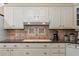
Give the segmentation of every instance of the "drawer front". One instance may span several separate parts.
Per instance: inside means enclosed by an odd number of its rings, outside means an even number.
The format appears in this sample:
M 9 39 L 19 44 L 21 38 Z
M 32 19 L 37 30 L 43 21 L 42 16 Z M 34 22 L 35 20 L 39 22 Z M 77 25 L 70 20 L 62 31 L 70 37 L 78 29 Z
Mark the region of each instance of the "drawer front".
M 60 45 L 58 44 L 46 43 L 41 43 L 43 44 L 39 43 L 35 43 L 33 44 L 26 44 L 25 47 L 34 48 L 55 48 L 56 49 L 60 47 Z
M 11 43 L 13 44 L 7 43 L 3 44 L 0 44 L 0 48 L 50 48 L 57 49 L 61 48 L 61 49 L 65 47 L 64 44 L 54 43 L 13 43 L 15 44 Z
M 59 54 L 59 49 L 50 49 L 50 55 L 53 56 L 58 56 Z
M 15 43 L 17 44 L 13 43 L 15 44 L 11 43 L 13 44 L 7 43 L 3 43 L 5 44 L 0 44 L 0 48 L 24 48 L 25 46 L 26 45 L 19 43 L 21 44 Z
M 54 56 L 64 56 L 65 54 L 65 50 L 63 49 L 50 49 L 50 53 L 52 54 L 49 55 Z
M 65 49 L 59 49 L 59 53 L 61 54 L 65 54 L 66 53 Z
M 11 51 L 11 55 L 14 56 L 46 56 L 50 55 L 50 53 L 48 49 L 20 49 L 22 50 L 18 49 L 13 49 L 13 51 Z
M 65 54 L 59 54 L 59 56 L 65 56 Z
M 41 44 L 37 43 L 33 43 L 35 44 L 26 44 L 25 47 L 34 48 L 47 48 L 51 45 L 50 44 L 46 44 L 42 43 L 43 44 L 39 43 Z
M 0 49 L 0 56 L 10 56 L 10 49 Z
M 65 43 L 64 45 L 60 45 L 61 50 L 62 49 L 65 48 Z

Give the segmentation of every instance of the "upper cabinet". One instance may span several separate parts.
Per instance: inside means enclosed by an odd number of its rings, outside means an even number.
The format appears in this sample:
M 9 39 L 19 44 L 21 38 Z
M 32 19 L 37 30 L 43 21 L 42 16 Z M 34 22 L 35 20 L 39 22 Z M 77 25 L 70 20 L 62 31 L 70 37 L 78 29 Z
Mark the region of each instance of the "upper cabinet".
M 4 28 L 7 29 L 12 29 L 13 27 L 13 8 L 11 7 L 4 7 Z
M 7 29 L 23 29 L 23 22 L 22 24 L 23 18 L 23 9 L 20 7 L 4 7 L 4 16 L 5 14 L 4 19 L 4 28 Z
M 23 7 L 13 7 L 13 23 L 14 29 L 24 29 L 23 20 L 24 19 L 23 14 Z
M 50 9 L 49 7 L 49 12 L 50 24 L 49 28 L 52 29 L 75 29 L 74 26 L 74 17 L 73 13 L 74 15 L 73 11 L 73 7 L 51 7 Z M 55 11 L 55 12 L 54 13 L 54 11 Z
M 74 13 L 75 25 L 75 29 L 79 31 L 79 6 L 74 6 Z
M 5 17 L 4 15 L 5 18 L 4 23 L 4 28 L 7 29 L 24 29 L 24 24 L 22 23 L 27 22 L 48 22 L 49 21 L 48 16 L 48 8 L 46 7 L 3 7 L 5 8 L 4 11 L 5 15 L 4 13 Z
M 63 29 L 75 29 L 74 20 L 74 8 L 72 7 L 61 7 L 60 12 L 61 10 L 60 18 L 61 16 L 61 25 Z
M 49 22 L 49 29 L 74 29 L 74 14 L 73 16 L 74 12 L 73 7 L 4 7 L 4 28 L 7 29 L 24 29 L 24 22 Z M 78 24 L 78 19 L 77 22 Z M 79 10 L 78 8 L 77 10 Z
M 49 7 L 49 28 L 52 29 L 59 29 L 60 27 L 60 7 Z
M 46 7 L 24 7 L 24 22 L 43 22 L 48 21 L 48 8 Z

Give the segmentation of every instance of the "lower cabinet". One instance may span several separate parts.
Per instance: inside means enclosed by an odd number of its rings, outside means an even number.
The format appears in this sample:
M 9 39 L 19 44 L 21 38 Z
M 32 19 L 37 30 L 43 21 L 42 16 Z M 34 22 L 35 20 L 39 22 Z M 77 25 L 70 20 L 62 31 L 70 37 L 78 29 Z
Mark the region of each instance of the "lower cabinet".
M 49 49 L 0 49 L 0 56 L 65 56 L 65 52 L 60 53 L 60 50 L 56 49 L 57 50 Z
M 11 55 L 14 56 L 39 56 L 50 55 L 50 51 L 47 49 L 21 49 L 23 50 L 17 49 L 13 49 L 13 51 L 11 51 Z
M 10 49 L 0 49 L 0 56 L 10 56 Z
M 3 45 L 5 44 L 0 44 L 0 56 L 65 56 L 65 45 L 63 44 L 24 44 L 19 46 L 19 44 L 7 44 Z M 5 47 L 5 45 L 6 45 L 6 46 Z M 21 46 L 21 47 L 20 48 L 20 46 Z

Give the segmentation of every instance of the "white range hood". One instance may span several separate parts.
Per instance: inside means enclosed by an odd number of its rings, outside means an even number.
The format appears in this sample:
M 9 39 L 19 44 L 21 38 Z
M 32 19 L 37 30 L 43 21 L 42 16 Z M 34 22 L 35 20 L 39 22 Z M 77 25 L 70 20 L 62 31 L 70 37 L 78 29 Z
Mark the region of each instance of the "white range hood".
M 49 22 L 24 22 L 24 25 L 49 25 Z

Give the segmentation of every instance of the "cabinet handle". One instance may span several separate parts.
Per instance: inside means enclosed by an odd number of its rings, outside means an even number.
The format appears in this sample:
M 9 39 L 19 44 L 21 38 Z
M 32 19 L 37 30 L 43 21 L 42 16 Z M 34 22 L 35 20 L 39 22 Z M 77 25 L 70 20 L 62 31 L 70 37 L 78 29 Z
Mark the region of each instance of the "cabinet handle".
M 6 50 L 9 51 L 9 50 L 10 49 Z
M 14 47 L 17 47 L 17 45 L 14 45 Z
M 8 47 L 5 45 L 3 45 L 3 47 Z
M 47 55 L 46 51 L 45 53 L 44 51 L 44 55 Z
M 30 52 L 26 52 L 27 56 L 29 53 Z
M 13 49 L 10 50 L 13 51 Z
M 60 48 L 60 45 L 58 45 L 58 48 Z
M 29 47 L 29 45 L 26 45 L 26 47 Z
M 47 45 L 44 45 L 44 47 L 47 47 Z

